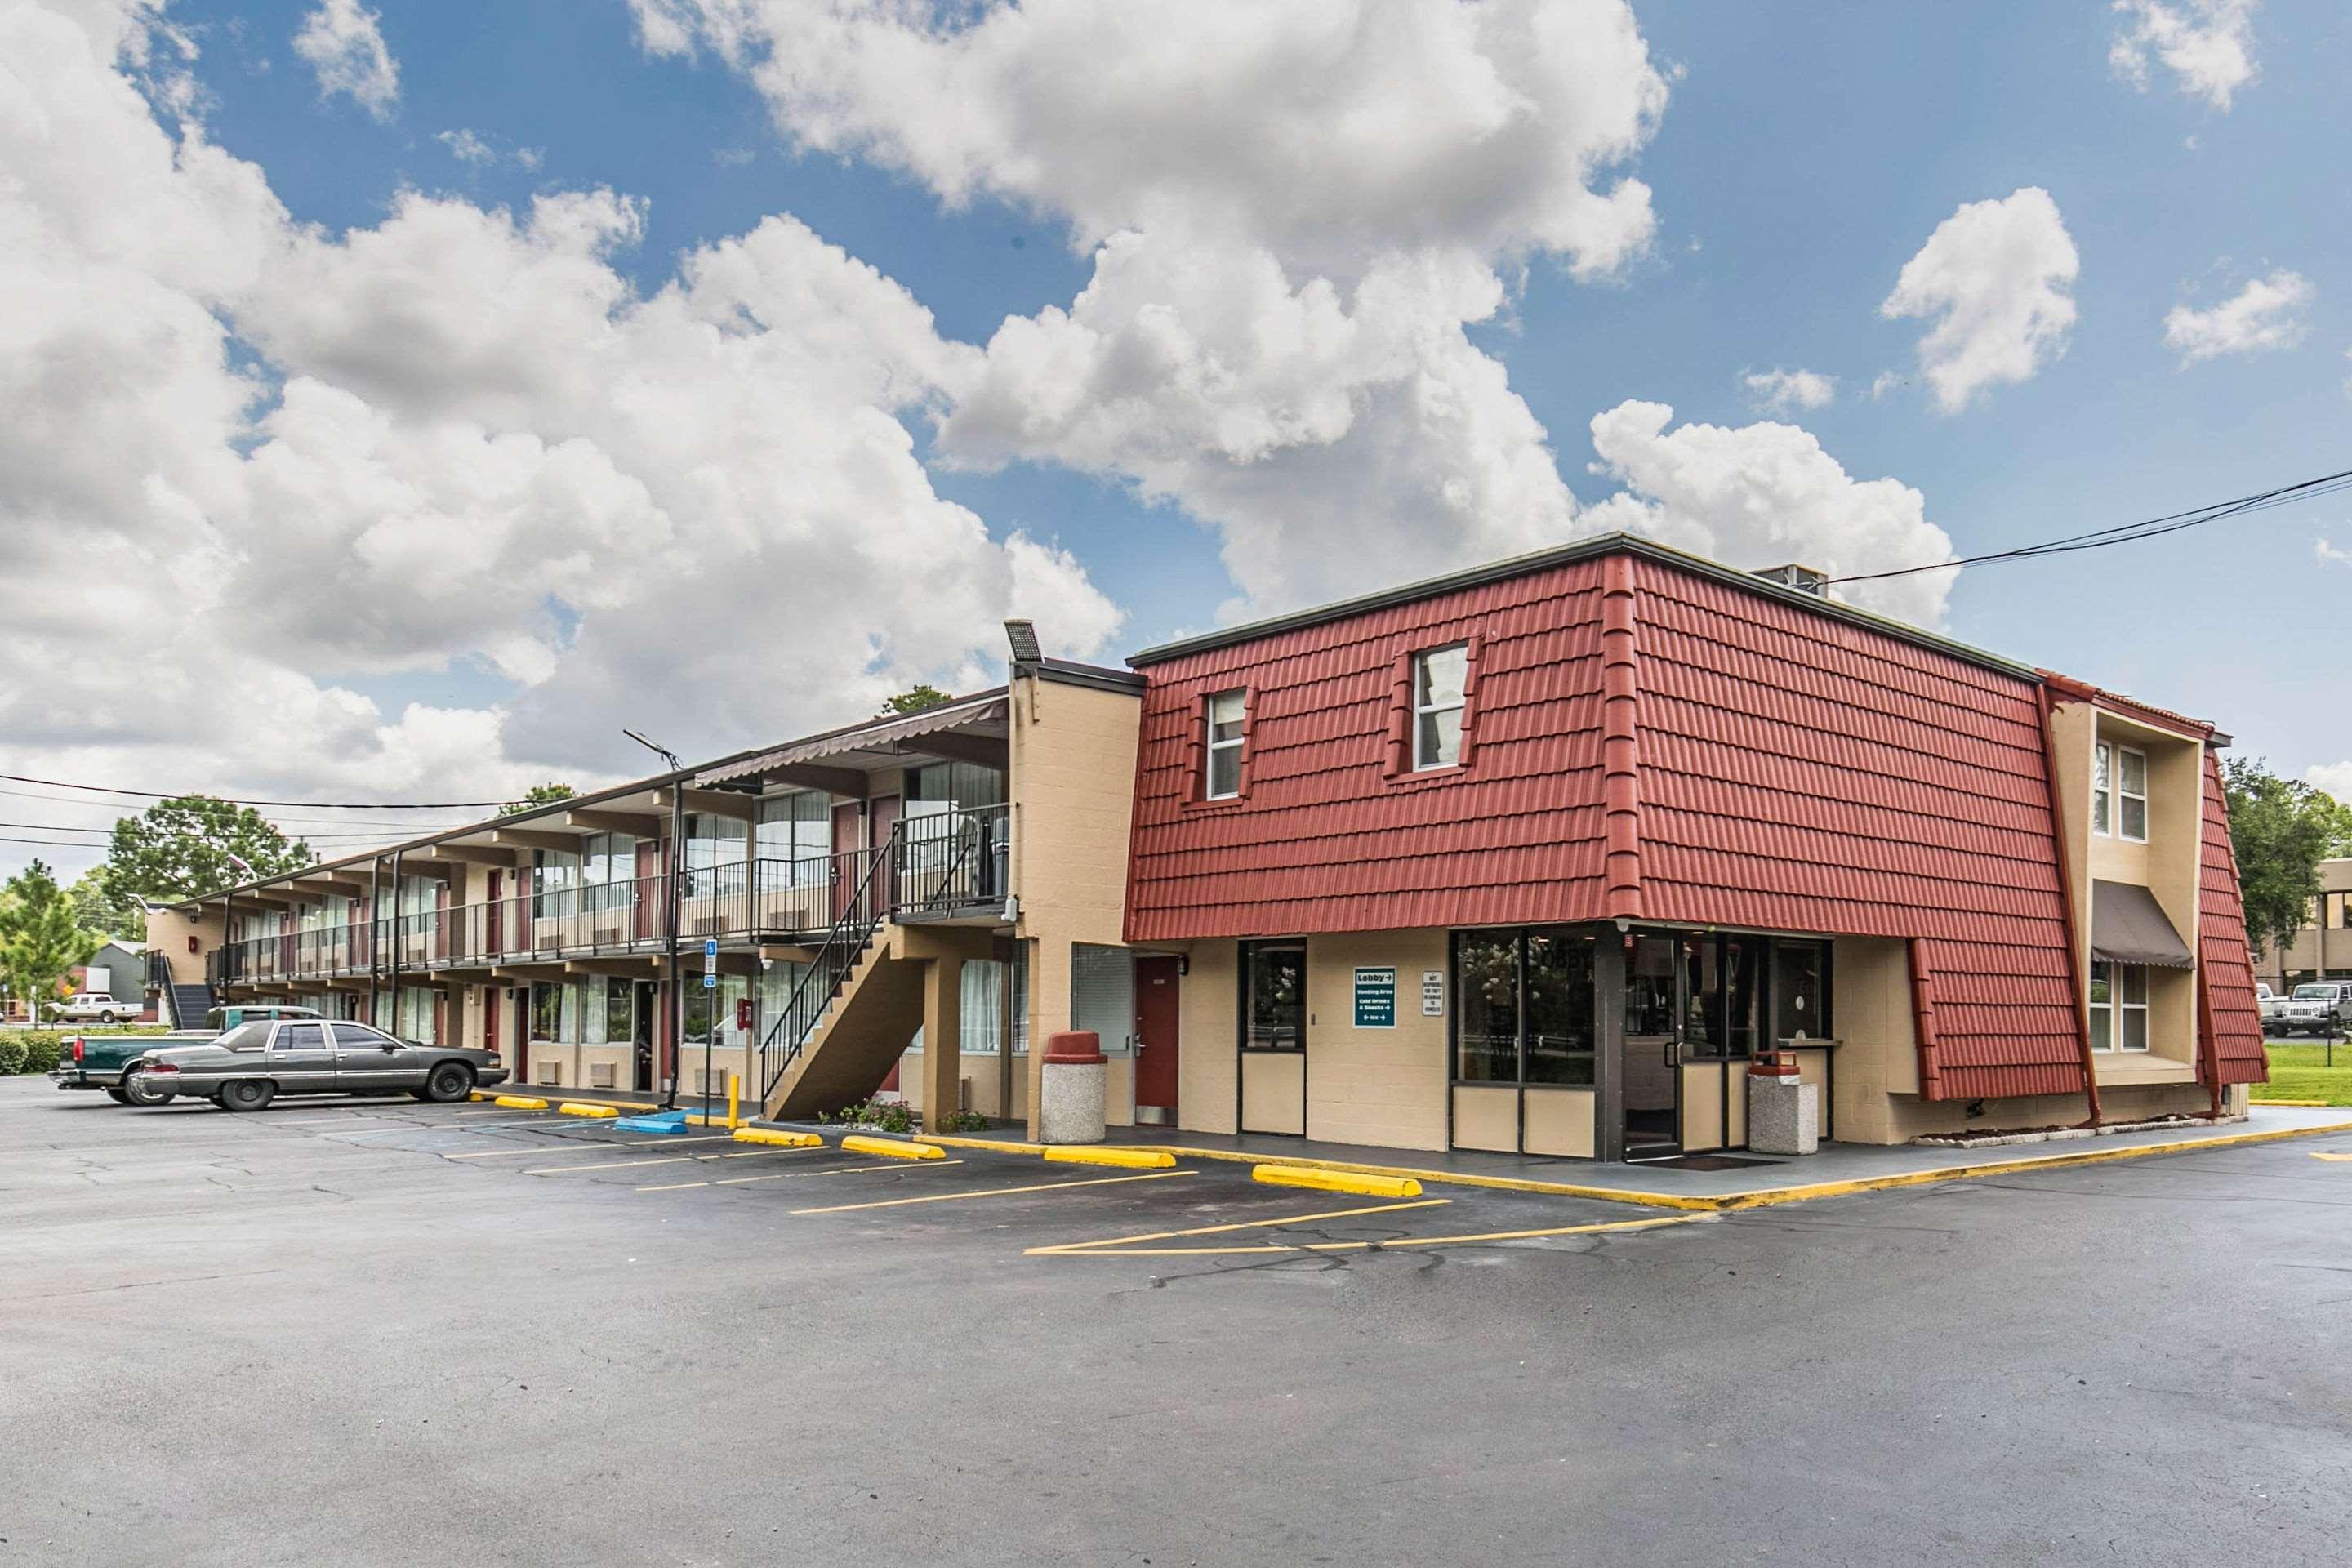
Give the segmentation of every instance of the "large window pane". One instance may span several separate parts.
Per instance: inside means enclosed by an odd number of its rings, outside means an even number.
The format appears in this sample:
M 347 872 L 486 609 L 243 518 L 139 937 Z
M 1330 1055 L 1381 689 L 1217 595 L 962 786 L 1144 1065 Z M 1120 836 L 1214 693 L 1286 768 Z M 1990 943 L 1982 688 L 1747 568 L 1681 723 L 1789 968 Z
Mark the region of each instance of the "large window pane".
M 1306 973 L 1304 946 L 1260 946 L 1250 947 L 1246 977 L 1246 1047 L 1255 1049 L 1297 1050 L 1304 1049 Z
M 1725 974 L 1725 1026 L 1721 1043 L 1725 1053 L 1737 1057 L 1750 1056 L 1757 1047 L 1759 1020 L 1762 1011 L 1762 980 L 1769 939 L 1752 937 L 1723 939 Z
M 1516 1082 L 1518 1076 L 1517 1058 L 1519 941 L 1516 933 L 1465 932 L 1455 938 L 1454 991 L 1456 1000 L 1456 1078 L 1471 1082 Z
M 610 1044 L 631 1043 L 635 1038 L 635 984 L 627 979 L 607 978 L 604 998 L 604 1038 Z
M 1682 942 L 1680 961 L 1685 973 L 1683 1042 L 1685 1054 L 1706 1056 L 1720 1055 L 1719 1044 L 1723 1016 L 1717 940 L 1711 938 L 1688 938 Z
M 1531 931 L 1525 939 L 1525 1082 L 1589 1086 L 1594 1082 L 1594 1026 L 1596 1003 L 1593 973 L 1594 941 L 1572 931 Z
M 1827 944 L 1781 940 L 1775 943 L 1775 971 L 1773 993 L 1774 1026 L 1771 1044 L 1801 1037 L 1810 1039 L 1833 1038 L 1829 1003 L 1829 949 Z

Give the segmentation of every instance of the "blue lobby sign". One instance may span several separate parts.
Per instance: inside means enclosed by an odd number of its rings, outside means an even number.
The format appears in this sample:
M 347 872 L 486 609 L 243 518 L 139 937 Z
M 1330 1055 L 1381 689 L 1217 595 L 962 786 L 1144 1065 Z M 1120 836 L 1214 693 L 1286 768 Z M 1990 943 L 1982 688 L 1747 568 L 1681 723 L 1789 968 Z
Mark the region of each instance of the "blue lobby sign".
M 1396 1025 L 1397 973 L 1393 967 L 1357 967 L 1354 972 L 1354 1024 L 1358 1028 L 1391 1028 Z

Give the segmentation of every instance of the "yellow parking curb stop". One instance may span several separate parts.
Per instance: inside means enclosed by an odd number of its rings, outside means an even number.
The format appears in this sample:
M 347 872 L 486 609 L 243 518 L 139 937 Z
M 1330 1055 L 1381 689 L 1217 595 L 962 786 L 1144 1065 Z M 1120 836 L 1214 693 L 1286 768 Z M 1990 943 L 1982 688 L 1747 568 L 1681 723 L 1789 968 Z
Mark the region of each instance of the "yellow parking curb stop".
M 1042 1158 L 1050 1163 L 1063 1163 L 1139 1169 L 1160 1169 L 1173 1167 L 1174 1156 L 1164 1152 L 1091 1146 L 1045 1147 Z
M 619 1116 L 620 1110 L 614 1106 L 589 1102 L 570 1101 L 562 1103 L 556 1107 L 560 1113 L 596 1119 L 614 1119 Z M 537 1103 L 543 1107 L 544 1101 Z
M 732 1133 L 733 1141 L 745 1143 L 790 1148 L 814 1148 L 823 1146 L 823 1140 L 816 1134 L 755 1127 L 739 1127 Z
M 838 1147 L 845 1152 L 909 1160 L 940 1160 L 944 1158 L 944 1150 L 937 1145 L 912 1142 L 859 1135 L 843 1137 Z
M 548 1103 L 545 1100 L 516 1095 L 498 1095 L 493 1101 L 497 1106 L 519 1110 L 548 1110 Z
M 1398 1198 L 1420 1196 L 1422 1185 L 1414 1179 L 1277 1163 L 1255 1165 L 1252 1173 L 1253 1180 L 1265 1184 L 1358 1194 Z

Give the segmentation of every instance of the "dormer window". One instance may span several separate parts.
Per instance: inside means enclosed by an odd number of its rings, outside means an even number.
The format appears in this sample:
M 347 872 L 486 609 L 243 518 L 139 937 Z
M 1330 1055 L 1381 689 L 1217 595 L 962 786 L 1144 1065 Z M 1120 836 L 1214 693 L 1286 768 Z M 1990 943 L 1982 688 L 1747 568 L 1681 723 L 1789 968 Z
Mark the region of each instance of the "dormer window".
M 1458 765 L 1460 759 L 1467 671 L 1467 645 L 1456 644 L 1415 654 L 1413 661 L 1413 769 L 1417 771 Z
M 1244 691 L 1236 689 L 1210 695 L 1206 704 L 1207 743 L 1204 765 L 1203 797 L 1212 800 L 1236 798 L 1240 793 L 1242 755 L 1246 711 Z
M 2115 836 L 2129 842 L 2147 842 L 2147 771 L 2146 755 L 2143 752 L 2102 741 L 2095 746 L 2093 796 L 2093 830 L 2097 836 Z

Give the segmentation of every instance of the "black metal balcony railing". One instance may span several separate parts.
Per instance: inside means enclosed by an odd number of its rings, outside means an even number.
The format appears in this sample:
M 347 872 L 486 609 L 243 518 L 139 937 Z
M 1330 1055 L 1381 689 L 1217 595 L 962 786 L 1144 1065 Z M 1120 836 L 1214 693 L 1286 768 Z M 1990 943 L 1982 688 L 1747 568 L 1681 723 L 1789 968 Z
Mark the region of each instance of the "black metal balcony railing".
M 682 942 L 775 941 L 821 943 L 842 929 L 869 929 L 882 917 L 933 915 L 1000 904 L 1008 889 L 1010 808 L 1000 806 L 910 816 L 878 847 L 798 859 L 748 859 L 686 869 L 679 882 L 677 936 Z M 607 884 L 547 890 L 493 900 L 234 942 L 207 955 L 207 978 L 215 985 L 368 977 L 393 968 L 419 972 L 667 950 L 668 877 L 656 876 Z

